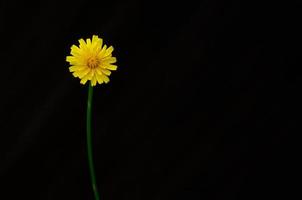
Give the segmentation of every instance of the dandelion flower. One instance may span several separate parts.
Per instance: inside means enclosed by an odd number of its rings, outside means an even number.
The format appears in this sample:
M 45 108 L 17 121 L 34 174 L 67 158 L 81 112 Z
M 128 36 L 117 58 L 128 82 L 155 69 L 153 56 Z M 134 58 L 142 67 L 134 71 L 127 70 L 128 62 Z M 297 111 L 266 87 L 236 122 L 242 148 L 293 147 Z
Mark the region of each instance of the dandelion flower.
M 116 58 L 111 55 L 114 49 L 111 45 L 108 49 L 106 45 L 103 45 L 103 40 L 97 36 L 93 35 L 92 39 L 86 39 L 86 43 L 84 39 L 79 39 L 79 46 L 72 45 L 70 54 L 72 55 L 66 57 L 66 61 L 70 63 L 69 71 L 72 72 L 74 77 L 81 79 L 80 83 L 84 85 L 87 81 L 91 81 L 91 86 L 95 86 L 98 82 L 100 84 L 109 82 L 109 77 L 112 70 L 116 70 L 117 66 L 113 64 L 116 63 Z

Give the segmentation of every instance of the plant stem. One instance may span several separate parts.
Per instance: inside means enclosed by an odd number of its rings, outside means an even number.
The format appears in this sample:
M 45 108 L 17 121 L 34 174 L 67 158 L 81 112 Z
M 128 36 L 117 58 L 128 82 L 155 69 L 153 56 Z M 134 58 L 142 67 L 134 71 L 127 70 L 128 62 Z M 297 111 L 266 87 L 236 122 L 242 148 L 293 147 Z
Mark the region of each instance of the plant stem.
M 87 136 L 87 146 L 88 160 L 89 168 L 91 179 L 92 187 L 94 194 L 95 200 L 99 200 L 99 196 L 97 188 L 96 179 L 93 161 L 93 154 L 92 135 L 92 129 L 91 125 L 92 113 L 92 107 L 93 91 L 93 87 L 90 82 L 89 85 L 88 91 L 87 110 L 86 126 Z

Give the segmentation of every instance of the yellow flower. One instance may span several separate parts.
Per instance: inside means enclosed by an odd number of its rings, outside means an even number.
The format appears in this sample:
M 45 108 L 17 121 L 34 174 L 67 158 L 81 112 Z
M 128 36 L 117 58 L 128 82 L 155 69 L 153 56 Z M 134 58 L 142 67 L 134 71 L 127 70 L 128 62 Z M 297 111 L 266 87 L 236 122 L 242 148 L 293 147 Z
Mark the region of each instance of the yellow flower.
M 71 50 L 71 56 L 66 56 L 66 61 L 70 63 L 71 66 L 69 68 L 70 72 L 73 72 L 73 76 L 77 77 L 81 79 L 80 83 L 85 84 L 89 80 L 91 81 L 91 85 L 94 86 L 98 83 L 100 84 L 109 82 L 108 76 L 110 76 L 111 72 L 110 70 L 116 70 L 117 66 L 112 64 L 116 63 L 116 58 L 111 56 L 114 49 L 111 45 L 108 49 L 106 45 L 103 46 L 103 40 L 97 36 L 93 34 L 92 40 L 87 38 L 86 42 L 82 39 L 79 40 L 79 47 L 75 45 L 72 45 Z

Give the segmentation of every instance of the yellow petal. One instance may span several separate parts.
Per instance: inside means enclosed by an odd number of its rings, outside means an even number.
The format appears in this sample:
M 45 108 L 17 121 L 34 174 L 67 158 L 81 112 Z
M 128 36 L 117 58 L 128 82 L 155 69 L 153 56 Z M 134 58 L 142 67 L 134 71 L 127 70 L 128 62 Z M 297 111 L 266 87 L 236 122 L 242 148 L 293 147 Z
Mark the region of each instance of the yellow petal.
M 102 61 L 104 64 L 108 64 L 115 63 L 117 61 L 115 57 L 109 57 L 102 59 Z
M 71 56 L 67 56 L 66 59 L 66 61 L 70 63 L 72 65 L 81 65 L 81 63 L 77 57 Z
M 117 66 L 115 65 L 108 64 L 110 65 L 104 65 L 104 68 L 108 69 L 113 71 L 117 69 Z
M 73 56 L 67 56 L 66 59 L 66 61 L 71 62 L 75 60 L 75 57 Z
M 101 60 L 103 58 L 106 51 L 107 46 L 105 44 L 99 53 L 98 52 L 98 56 Z
M 80 83 L 84 85 L 84 84 L 89 80 L 84 78 L 82 79 L 81 79 Z
M 95 86 L 97 82 L 96 76 L 94 75 L 91 80 L 92 87 L 93 86 Z
M 74 72 L 73 74 L 75 77 L 79 77 L 80 75 L 79 71 Z
M 102 74 L 104 75 L 99 75 L 104 82 L 107 83 L 109 82 L 109 79 L 106 75 Z
M 69 67 L 69 71 L 72 72 L 85 69 L 87 67 L 85 66 L 80 66 L 77 65 Z
M 96 68 L 96 70 L 97 74 L 102 75 L 103 73 L 101 70 L 101 68 Z
M 91 46 L 91 40 L 90 39 L 86 39 L 87 47 L 90 48 Z
M 108 49 L 107 48 L 103 56 L 104 57 L 111 55 L 111 54 L 114 49 L 111 45 Z
M 78 77 L 78 74 L 75 72 L 73 72 L 73 76 L 76 77 Z
M 79 42 L 80 46 L 79 44 L 80 49 L 86 49 L 86 44 L 84 40 L 85 39 L 80 39 Z
M 102 73 L 108 76 L 112 73 L 108 70 L 103 68 L 102 70 L 102 68 L 100 69 Z
M 93 51 L 97 52 L 98 54 L 99 52 L 102 48 L 103 41 L 102 39 L 97 37 L 97 36 L 94 35 L 92 39 L 92 47 Z
M 92 38 L 92 43 L 94 43 L 98 41 L 99 39 L 97 35 L 93 35 Z
M 86 69 L 80 71 L 76 71 L 79 73 L 77 73 L 79 78 L 81 79 L 82 78 L 88 74 L 91 70 L 90 68 L 86 68 Z
M 102 44 L 102 39 L 100 38 L 97 37 L 99 36 L 93 35 L 92 39 L 92 43 L 93 45 L 96 44 L 101 46 L 102 45 L 101 42 Z
M 94 74 L 94 70 L 90 70 L 90 72 L 86 74 L 83 78 L 86 79 L 91 80 Z
M 97 73 L 96 76 L 97 81 L 100 85 L 101 84 L 104 82 L 100 75 L 100 74 Z
M 81 53 L 81 48 L 80 50 L 77 46 L 73 45 L 72 44 L 71 51 L 71 55 L 75 55 L 73 56 L 78 55 L 82 54 Z
M 73 74 L 75 77 L 79 77 L 81 79 L 82 78 L 90 72 L 91 70 L 91 69 L 86 67 L 82 70 L 78 70 L 73 72 Z

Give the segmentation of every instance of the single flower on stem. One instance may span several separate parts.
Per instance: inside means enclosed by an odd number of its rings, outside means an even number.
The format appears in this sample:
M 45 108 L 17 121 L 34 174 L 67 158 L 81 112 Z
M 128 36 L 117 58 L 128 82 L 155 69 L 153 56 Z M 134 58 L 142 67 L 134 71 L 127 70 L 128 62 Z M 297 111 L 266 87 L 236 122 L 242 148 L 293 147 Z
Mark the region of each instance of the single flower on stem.
M 88 80 L 90 83 L 88 86 L 88 93 L 87 108 L 86 121 L 87 143 L 87 152 L 90 175 L 91 179 L 92 187 L 94 194 L 95 200 L 100 200 L 97 186 L 93 158 L 92 133 L 91 123 L 92 115 L 93 86 L 94 86 L 98 83 L 100 84 L 109 82 L 109 77 L 112 71 L 117 69 L 117 66 L 113 64 L 116 62 L 116 58 L 112 56 L 113 48 L 111 45 L 108 49 L 106 45 L 103 45 L 103 40 L 97 36 L 93 35 L 92 39 L 87 39 L 86 42 L 82 39 L 79 40 L 79 46 L 72 45 L 71 50 L 71 56 L 66 56 L 66 61 L 70 63 L 71 66 L 69 68 L 70 72 L 72 72 L 74 76 L 82 80 L 79 82 L 84 85 Z

